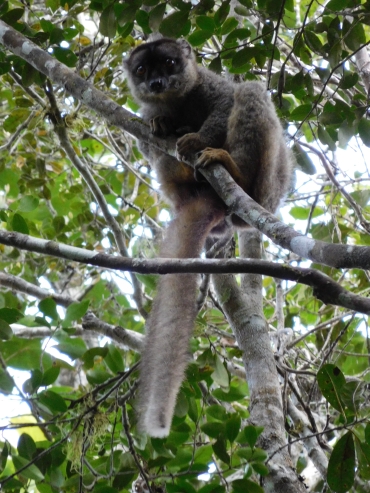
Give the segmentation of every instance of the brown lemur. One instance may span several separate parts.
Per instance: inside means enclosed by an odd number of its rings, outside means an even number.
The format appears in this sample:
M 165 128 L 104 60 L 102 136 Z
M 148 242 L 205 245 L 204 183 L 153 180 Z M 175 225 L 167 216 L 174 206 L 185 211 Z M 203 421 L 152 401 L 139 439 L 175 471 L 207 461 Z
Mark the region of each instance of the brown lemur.
M 159 254 L 164 258 L 194 258 L 199 256 L 208 236 L 219 236 L 230 232 L 230 223 L 235 227 L 249 227 L 235 215 L 227 218 L 227 208 L 207 182 L 196 180 L 193 168 L 183 162 L 196 159 L 196 168 L 216 163 L 222 163 L 237 183 L 256 201 L 271 212 L 275 212 L 281 200 L 287 193 L 291 180 L 292 158 L 283 136 L 282 128 L 264 85 L 258 82 L 234 83 L 197 64 L 193 51 L 187 41 L 163 38 L 137 46 L 124 62 L 129 87 L 140 108 L 143 119 L 148 122 L 154 135 L 162 137 L 177 135 L 177 159 L 148 144 L 141 143 L 140 148 L 156 172 L 164 197 L 172 207 L 174 218 L 168 227 Z M 163 437 L 169 434 L 177 396 L 189 358 L 188 349 L 195 320 L 198 274 L 170 274 L 160 277 L 157 294 L 147 324 L 147 336 L 141 364 L 141 383 L 139 389 L 140 428 L 153 437 Z

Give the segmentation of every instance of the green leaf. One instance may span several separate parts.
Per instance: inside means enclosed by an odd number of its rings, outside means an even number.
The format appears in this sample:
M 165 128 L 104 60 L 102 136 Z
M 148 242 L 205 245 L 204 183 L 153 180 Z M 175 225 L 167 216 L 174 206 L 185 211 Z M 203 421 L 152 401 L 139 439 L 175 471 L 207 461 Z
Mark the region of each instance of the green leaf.
M 4 14 L 9 10 L 9 2 L 5 0 L 0 5 L 0 18 L 2 19 Z
M 60 1 L 58 0 L 45 0 L 45 5 L 46 7 L 51 9 L 52 12 L 55 12 L 60 6 Z
M 345 383 L 345 378 L 343 374 L 340 369 L 336 366 L 332 364 L 325 364 L 319 371 L 317 375 L 317 381 L 320 389 L 323 395 L 334 408 L 343 413 L 343 403 L 341 402 L 340 395 L 341 389 Z
M 322 144 L 327 145 L 331 151 L 335 151 L 336 149 L 336 145 L 335 143 L 328 132 L 323 126 L 324 125 L 319 125 L 318 128 L 318 137 Z
M 326 9 L 334 12 L 339 11 L 347 7 L 348 1 L 349 0 L 330 0 L 326 5 Z
M 196 463 L 204 463 L 209 464 L 212 460 L 212 448 L 210 444 L 206 444 L 208 445 L 202 445 L 198 448 L 195 450 L 194 461 Z
M 8 373 L 8 372 L 1 368 L 0 369 L 0 390 L 2 393 L 9 394 L 11 393 L 14 387 L 14 381 L 12 378 Z
M 12 230 L 21 233 L 25 234 L 29 234 L 29 229 L 26 222 L 23 217 L 20 214 L 16 213 L 13 215 L 12 222 Z
M 342 387 L 340 391 L 340 395 L 341 401 L 347 408 L 355 414 L 357 413 L 362 400 L 361 398 L 363 390 L 362 385 L 358 382 L 354 381 L 350 381 L 345 383 Z
M 361 478 L 366 480 L 370 480 L 370 445 L 367 443 L 361 442 L 358 437 L 355 436 L 355 448 L 359 466 L 359 470 Z
M 104 36 L 111 38 L 115 36 L 117 28 L 117 21 L 114 9 L 114 5 L 110 3 L 103 11 L 100 18 L 99 29 L 100 33 Z
M 206 408 L 206 414 L 211 417 L 219 421 L 224 422 L 226 418 L 226 411 L 224 407 L 220 405 L 214 404 Z
M 360 21 L 356 20 L 352 23 L 349 22 L 348 19 L 344 19 L 343 24 L 343 39 L 346 45 L 352 50 L 356 50 L 366 43 L 366 36 L 363 25 Z
M 233 387 L 232 386 L 228 392 L 226 392 L 219 388 L 220 389 L 215 389 L 212 393 L 212 395 L 218 399 L 223 401 L 226 402 L 230 402 L 242 400 L 245 398 L 245 393 L 239 388 Z
M 41 361 L 40 360 L 42 353 L 40 340 L 23 340 L 14 336 L 10 340 L 2 342 L 1 347 L 1 351 L 9 366 L 22 370 L 32 370 L 35 366 L 35 362 Z
M 220 57 L 215 57 L 208 66 L 209 70 L 213 71 L 214 72 L 220 74 L 222 70 L 222 66 L 221 59 Z
M 368 147 L 370 147 L 370 120 L 364 119 L 364 118 L 360 120 L 358 127 L 359 134 L 364 144 Z
M 93 369 L 87 371 L 86 375 L 88 382 L 91 384 L 97 385 L 105 382 L 111 378 L 111 374 L 104 370 L 98 369 Z
M 157 31 L 159 26 L 163 19 L 163 17 L 165 13 L 166 8 L 166 4 L 165 3 L 161 3 L 152 9 L 149 14 L 149 24 L 150 28 L 154 31 Z
M 31 373 L 31 377 L 27 380 L 24 382 L 22 387 L 25 393 L 31 394 L 35 392 L 39 387 L 41 385 L 43 373 L 42 374 L 41 370 L 36 368 L 36 369 L 32 370 Z
M 230 0 L 229 0 L 222 2 L 222 3 L 219 9 L 215 13 L 213 18 L 216 26 L 219 27 L 222 25 L 222 28 L 228 20 L 227 17 L 229 13 L 230 9 Z
M 180 391 L 177 398 L 176 403 L 175 410 L 174 412 L 175 416 L 182 418 L 186 416 L 188 412 L 189 406 L 188 407 L 188 402 L 184 393 L 185 392 Z
M 310 210 L 303 207 L 302 207 L 294 206 L 296 207 L 292 207 L 289 211 L 289 214 L 295 219 L 301 220 L 305 220 L 309 217 L 310 211 Z
M 183 30 L 185 26 L 188 21 L 189 15 L 190 6 L 185 10 L 177 11 L 171 14 L 162 21 L 159 28 L 159 32 L 165 36 L 172 37 L 177 37 L 179 33 Z
M 158 277 L 157 275 L 151 275 L 153 274 L 147 275 L 137 274 L 136 276 L 140 281 L 146 287 L 151 291 L 155 290 L 157 285 Z
M 188 396 L 188 407 L 189 405 L 188 414 L 189 418 L 195 423 L 198 421 L 199 415 L 197 404 L 195 398 L 189 398 Z
M 29 195 L 24 195 L 19 202 L 18 211 L 23 212 L 30 212 L 37 208 L 37 207 L 39 203 L 39 199 L 36 197 Z
M 365 439 L 368 445 L 369 444 L 370 446 L 370 423 L 369 421 L 366 425 L 365 430 Z
M 2 473 L 6 465 L 8 456 L 9 456 L 9 451 L 10 453 L 9 447 L 7 443 L 4 443 L 2 448 L 0 456 L 0 473 Z
M 139 26 L 140 26 L 144 33 L 148 34 L 152 33 L 149 25 L 149 14 L 145 11 L 141 9 L 140 8 L 137 12 L 136 17 L 136 21 Z
M 215 369 L 213 373 L 212 372 L 212 377 L 213 381 L 219 385 L 224 388 L 228 388 L 229 384 L 229 375 L 224 365 L 218 355 L 216 353 L 215 362 Z
M 357 73 L 350 73 L 346 71 L 340 81 L 339 87 L 342 89 L 349 89 L 353 87 L 359 81 L 359 77 Z
M 86 313 L 88 309 L 89 305 L 89 300 L 84 300 L 86 301 L 72 303 L 72 304 L 68 306 L 66 313 L 65 319 L 63 322 L 63 326 L 66 327 L 72 322 L 81 319 Z
M 230 17 L 226 19 L 226 20 L 223 24 L 221 29 L 221 33 L 223 36 L 230 33 L 231 32 L 238 26 L 238 21 L 234 17 Z
M 47 390 L 39 394 L 39 401 L 47 407 L 54 413 L 65 412 L 68 408 L 66 403 L 64 399 L 58 394 L 51 390 Z
M 312 108 L 311 104 L 304 104 L 297 107 L 291 112 L 290 116 L 292 120 L 298 121 L 302 121 L 313 117 L 313 113 L 310 113 Z
M 22 433 L 19 438 L 17 446 L 18 454 L 22 457 L 31 460 L 36 452 L 36 445 L 34 441 L 31 436 L 26 433 Z
M 60 366 L 52 366 L 44 372 L 40 385 L 41 386 L 48 386 L 54 383 L 57 379 L 59 375 L 60 371 Z
M 29 64 L 25 63 L 22 70 L 21 74 L 22 78 L 22 82 L 25 87 L 28 87 L 34 83 L 40 85 L 45 81 L 46 77 L 46 76 L 42 74 Z
M 331 489 L 337 493 L 345 493 L 350 490 L 354 483 L 355 473 L 355 450 L 352 432 L 348 432 L 341 437 L 335 445 L 333 451 L 329 460 L 327 476 L 328 485 L 329 485 Z
M 4 121 L 3 126 L 4 130 L 5 130 L 10 133 L 14 133 L 17 129 L 19 125 L 23 123 L 29 116 L 31 111 L 27 108 L 18 108 L 16 109 L 11 111 L 11 112 Z
M 243 6 L 237 6 L 234 8 L 234 12 L 239 15 L 243 17 L 247 17 L 250 16 L 250 12 L 249 9 Z
M 105 357 L 105 361 L 109 369 L 114 373 L 123 372 L 125 369 L 125 367 L 121 352 L 120 352 L 114 344 L 110 344 L 106 347 L 108 347 L 108 352 Z
M 23 318 L 23 314 L 19 311 L 14 308 L 1 308 L 0 311 L 0 319 L 3 320 L 9 324 L 15 323 L 21 318 Z
M 11 328 L 9 324 L 5 321 L 1 319 L 0 320 L 0 339 L 4 340 L 8 340 L 9 339 L 13 336 L 13 333 Z
M 255 471 L 256 472 L 262 476 L 266 476 L 269 474 L 269 470 L 267 466 L 259 462 L 254 462 L 256 463 L 252 463 L 252 466 Z
M 253 454 L 253 450 L 249 447 L 244 447 L 237 450 L 237 455 L 242 458 L 248 461 L 250 461 L 252 458 Z
M 309 30 L 304 30 L 304 38 L 306 43 L 310 49 L 316 53 L 321 54 L 323 54 L 323 47 L 320 38 L 313 32 Z
M 16 98 L 15 100 L 15 104 L 20 108 L 28 108 L 33 105 L 31 100 L 27 98 L 22 98 Z M 27 209 L 26 211 L 22 211 L 24 212 L 28 212 Z M 22 199 L 19 201 L 22 202 Z M 38 200 L 37 198 L 37 202 L 38 204 Z
M 204 31 L 208 31 L 212 33 L 214 32 L 215 28 L 215 24 L 214 19 L 205 15 L 201 15 L 196 18 L 196 23 L 199 28 Z
M 12 460 L 16 471 L 28 465 L 28 467 L 19 474 L 21 476 L 25 478 L 37 481 L 43 481 L 44 477 L 40 470 L 33 464 L 29 464 L 30 461 L 27 459 L 19 456 L 13 455 Z
M 226 446 L 226 442 L 224 439 L 220 438 L 212 445 L 212 448 L 216 456 L 224 462 L 229 465 L 230 463 L 230 457 L 228 453 L 227 452 Z
M 10 10 L 1 16 L 1 18 L 5 23 L 10 25 L 14 27 L 14 26 L 17 22 L 17 21 L 21 19 L 24 13 L 24 9 L 22 8 L 15 8 L 11 10 Z
M 105 358 L 105 357 L 108 353 L 108 347 L 95 347 L 90 349 L 89 349 L 83 354 L 82 359 L 83 360 L 85 369 L 88 369 L 93 368 L 95 361 L 95 357 L 101 358 Z
M 188 38 L 189 43 L 193 46 L 199 46 L 204 44 L 206 40 L 207 40 L 211 37 L 213 33 L 208 31 L 197 30 L 190 34 Z
M 256 54 L 257 50 L 253 47 L 245 47 L 240 50 L 236 52 L 232 59 L 232 65 L 235 69 L 242 66 L 249 62 Z
M 252 458 L 253 461 L 265 462 L 266 461 L 268 456 L 267 452 L 257 447 L 255 449 L 254 447 Z
M 39 302 L 38 307 L 39 309 L 44 315 L 49 317 L 54 320 L 58 320 L 59 318 L 56 307 L 57 307 L 57 305 L 55 301 L 51 298 L 46 298 Z
M 63 29 L 62 29 L 55 27 L 50 34 L 50 44 L 55 45 L 59 45 L 61 42 L 65 40 L 64 33 Z
M 212 438 L 218 438 L 220 434 L 224 433 L 225 429 L 225 427 L 224 423 L 217 422 L 213 422 L 211 423 L 206 423 L 201 426 L 201 430 L 208 436 Z
M 80 32 L 78 29 L 72 28 L 68 28 L 64 29 L 64 39 L 67 41 L 69 41 L 76 37 L 79 33 Z
M 347 146 L 352 137 L 355 135 L 355 131 L 354 126 L 350 125 L 347 121 L 344 121 L 341 125 L 338 130 L 338 142 L 339 146 L 343 149 L 346 149 Z
M 248 425 L 244 428 L 243 432 L 246 440 L 250 447 L 253 448 L 255 445 L 257 441 L 258 437 L 258 435 L 256 427 L 252 425 Z
M 127 3 L 123 4 L 115 3 L 114 6 L 114 10 L 118 23 L 118 25 L 122 27 L 128 24 L 133 22 L 135 19 L 138 8 L 138 6 L 134 4 L 135 5 L 130 5 Z
M 64 64 L 68 67 L 75 67 L 77 63 L 78 59 L 78 58 L 70 49 L 58 47 L 54 47 L 53 50 L 54 55 L 57 60 Z
M 10 71 L 12 66 L 11 65 L 9 62 L 0 62 L 0 75 L 3 75 L 9 72 Z
M 63 353 L 68 355 L 72 360 L 76 359 L 82 356 L 85 352 L 87 348 L 85 343 L 82 339 L 78 338 L 72 338 L 67 341 L 64 341 L 54 346 L 57 350 Z
M 241 424 L 241 419 L 239 415 L 240 414 L 235 413 L 226 421 L 225 426 L 225 435 L 226 437 L 231 443 L 234 442 L 239 433 L 240 428 Z

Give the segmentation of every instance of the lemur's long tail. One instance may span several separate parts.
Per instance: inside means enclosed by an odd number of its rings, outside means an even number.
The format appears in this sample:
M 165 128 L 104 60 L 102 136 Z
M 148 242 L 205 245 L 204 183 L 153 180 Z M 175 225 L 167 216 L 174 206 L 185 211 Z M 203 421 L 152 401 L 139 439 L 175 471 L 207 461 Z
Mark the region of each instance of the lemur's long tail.
M 189 340 L 193 330 L 196 313 L 196 305 L 198 274 L 169 274 L 160 277 L 157 295 L 147 325 L 146 340 L 141 362 L 141 382 L 139 390 L 140 423 L 141 429 L 153 437 L 166 437 L 169 433 L 177 397 L 189 359 Z M 201 196 L 192 198 L 179 209 L 177 216 L 169 225 L 161 249 L 161 258 L 195 258 L 199 256 L 209 232 L 224 218 L 224 210 L 220 207 L 219 202 L 208 196 Z

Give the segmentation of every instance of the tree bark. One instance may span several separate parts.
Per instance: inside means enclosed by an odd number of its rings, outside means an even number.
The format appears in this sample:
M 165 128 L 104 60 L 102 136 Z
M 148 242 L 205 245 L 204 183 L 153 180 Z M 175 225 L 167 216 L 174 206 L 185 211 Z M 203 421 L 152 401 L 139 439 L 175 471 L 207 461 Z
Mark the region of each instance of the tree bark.
M 260 275 L 249 274 L 243 275 L 240 289 L 233 275 L 213 275 L 212 279 L 220 303 L 235 335 L 239 347 L 243 353 L 243 359 L 250 396 L 250 424 L 263 426 L 264 430 L 259 440 L 259 444 L 270 456 L 274 454 L 267 464 L 271 472 L 264 480 L 264 486 L 266 493 L 302 493 L 306 491 L 304 486 L 298 479 L 286 446 L 287 442 L 285 437 L 284 418 L 279 381 L 266 322 L 263 314 L 262 303 L 262 280 Z M 261 238 L 259 232 L 255 230 L 248 230 L 240 235 L 240 249 L 241 255 L 251 258 L 261 258 Z

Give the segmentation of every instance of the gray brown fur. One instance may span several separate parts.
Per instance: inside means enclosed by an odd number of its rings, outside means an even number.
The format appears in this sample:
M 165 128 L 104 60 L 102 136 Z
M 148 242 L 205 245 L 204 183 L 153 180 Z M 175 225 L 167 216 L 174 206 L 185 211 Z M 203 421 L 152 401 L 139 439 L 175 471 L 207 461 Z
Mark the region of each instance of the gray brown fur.
M 205 166 L 215 161 L 223 163 L 237 183 L 258 202 L 271 212 L 275 212 L 290 186 L 293 158 L 285 143 L 281 126 L 272 103 L 263 85 L 257 82 L 233 83 L 196 64 L 194 53 L 186 41 L 165 38 L 138 46 L 124 63 L 130 90 L 140 106 L 143 119 L 150 123 L 153 133 L 163 137 L 172 134 L 179 135 L 177 146 L 178 160 L 142 142 L 141 148 L 155 170 L 164 196 L 172 206 L 175 217 L 169 226 L 160 253 L 161 257 L 186 258 L 199 257 L 207 236 L 224 234 L 229 228 L 230 221 L 225 221 L 227 209 L 208 183 L 196 181 L 192 169 L 182 161 L 192 159 L 201 150 L 198 166 Z M 147 325 L 147 336 L 141 364 L 141 385 L 139 391 L 140 427 L 151 436 L 163 437 L 169 433 L 177 396 L 188 360 L 188 346 L 196 314 L 196 296 L 198 276 L 193 274 L 161 276 L 158 291 Z M 248 227 L 238 216 L 232 216 L 231 221 L 235 227 Z

